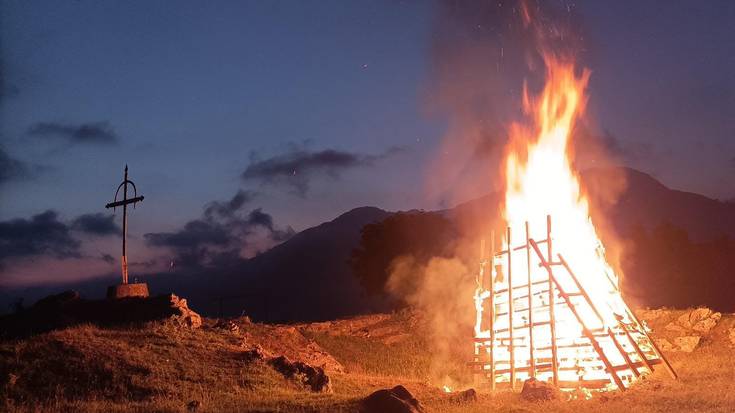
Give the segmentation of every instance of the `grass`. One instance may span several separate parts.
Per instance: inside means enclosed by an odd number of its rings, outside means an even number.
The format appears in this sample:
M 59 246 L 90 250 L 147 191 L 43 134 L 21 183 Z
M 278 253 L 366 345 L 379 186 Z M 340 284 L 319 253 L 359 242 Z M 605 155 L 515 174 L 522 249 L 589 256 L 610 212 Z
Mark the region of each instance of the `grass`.
M 735 411 L 735 351 L 727 345 L 726 330 L 735 324 L 735 318 L 727 316 L 706 336 L 698 349 L 691 354 L 671 353 L 670 360 L 681 377 L 679 381 L 670 380 L 663 368 L 625 392 L 615 392 L 588 400 L 531 403 L 522 401 L 516 392 L 480 392 L 478 402 L 464 405 L 452 404 L 439 388 L 432 371 L 434 360 L 430 340 L 418 330 L 408 339 L 388 345 L 373 338 L 327 334 L 323 332 L 304 333 L 345 366 L 346 374 L 331 374 L 334 392 L 330 394 L 314 394 L 285 379 L 265 363 L 244 359 L 243 334 L 210 327 L 192 331 L 167 322 L 150 323 L 142 328 L 103 329 L 88 325 L 52 332 L 20 341 L 0 343 L 0 411 L 17 412 L 184 412 L 190 400 L 200 401 L 200 412 L 255 411 L 355 411 L 359 400 L 374 390 L 403 384 L 421 401 L 427 412 L 585 412 L 730 412 Z M 673 312 L 651 324 L 657 332 L 678 313 Z M 446 369 L 461 375 L 461 362 Z

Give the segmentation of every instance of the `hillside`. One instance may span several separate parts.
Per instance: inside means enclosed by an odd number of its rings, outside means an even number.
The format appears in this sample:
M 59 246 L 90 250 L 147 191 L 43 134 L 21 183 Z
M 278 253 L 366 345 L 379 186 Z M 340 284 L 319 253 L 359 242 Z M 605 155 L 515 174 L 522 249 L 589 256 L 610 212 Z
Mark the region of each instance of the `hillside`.
M 681 378 L 677 381 L 670 379 L 662 368 L 626 392 L 599 393 L 590 400 L 554 401 L 541 403 L 523 401 L 517 393 L 501 392 L 494 394 L 479 392 L 476 400 L 458 401 L 454 393 L 444 393 L 440 386 L 449 385 L 455 391 L 466 389 L 471 381 L 463 364 L 472 343 L 468 340 L 457 342 L 454 361 L 444 361 L 441 371 L 436 371 L 434 333 L 427 326 L 426 315 L 408 312 L 367 316 L 322 323 L 291 325 L 271 325 L 252 323 L 246 317 L 228 320 L 206 319 L 200 329 L 184 327 L 173 320 L 149 322 L 140 328 L 103 328 L 85 325 L 52 332 L 17 341 L 0 341 L 0 410 L 11 412 L 37 411 L 120 412 L 146 411 L 169 412 L 286 411 L 290 412 L 339 411 L 359 411 L 361 399 L 376 390 L 402 384 L 418 399 L 425 412 L 485 412 L 489 411 L 540 412 L 616 412 L 633 410 L 641 413 L 683 411 L 730 412 L 735 408 L 734 375 L 731 367 L 735 361 L 735 315 L 725 314 L 710 330 L 693 332 L 672 326 L 691 316 L 689 311 L 651 310 L 638 313 L 652 327 L 659 342 L 679 343 L 677 336 L 702 337 L 691 352 L 683 352 L 674 344 L 664 350 Z M 329 378 L 329 387 L 317 392 L 305 385 L 302 377 L 285 375 L 269 358 L 281 356 L 323 366 Z

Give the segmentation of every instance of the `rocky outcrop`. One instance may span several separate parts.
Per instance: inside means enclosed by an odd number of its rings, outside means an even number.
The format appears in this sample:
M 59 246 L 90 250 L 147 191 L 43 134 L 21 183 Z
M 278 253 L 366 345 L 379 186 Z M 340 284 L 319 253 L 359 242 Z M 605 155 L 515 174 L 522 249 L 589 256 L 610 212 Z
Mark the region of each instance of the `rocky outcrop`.
M 540 381 L 534 378 L 530 378 L 524 382 L 524 384 L 520 394 L 521 398 L 528 401 L 542 401 L 555 400 L 559 398 L 560 394 L 559 390 L 552 384 Z
M 455 392 L 450 393 L 448 400 L 454 404 L 466 404 L 473 403 L 477 401 L 477 392 L 471 388 L 463 391 Z
M 422 413 L 424 411 L 419 402 L 404 386 L 399 385 L 391 389 L 383 389 L 374 392 L 361 401 L 360 409 L 360 413 Z
M 321 367 L 314 367 L 308 364 L 298 361 L 292 361 L 284 356 L 280 356 L 270 359 L 268 362 L 273 368 L 287 378 L 295 381 L 314 392 L 323 393 L 332 393 L 331 380 Z
M 660 338 L 655 341 L 663 351 L 669 351 L 692 352 L 697 348 L 701 341 L 702 336 L 709 334 L 722 318 L 721 312 L 715 312 L 708 308 L 698 308 L 682 314 L 674 320 L 665 325 L 664 331 L 675 337 Z M 663 312 L 666 310 L 650 310 L 653 311 Z
M 170 318 L 182 325 L 192 328 L 199 328 L 202 324 L 202 319 L 200 315 L 189 308 L 187 304 L 187 300 L 179 297 L 173 294 L 169 295 L 170 308 L 173 312 Z
M 345 371 L 344 367 L 331 355 L 313 340 L 303 335 L 300 330 L 292 326 L 284 325 L 258 325 L 258 328 L 249 328 L 249 324 L 233 320 L 238 326 L 238 330 L 242 332 L 241 346 L 248 351 L 257 346 L 270 358 L 280 354 L 291 360 L 300 361 L 312 366 L 319 367 L 326 371 L 340 373 Z

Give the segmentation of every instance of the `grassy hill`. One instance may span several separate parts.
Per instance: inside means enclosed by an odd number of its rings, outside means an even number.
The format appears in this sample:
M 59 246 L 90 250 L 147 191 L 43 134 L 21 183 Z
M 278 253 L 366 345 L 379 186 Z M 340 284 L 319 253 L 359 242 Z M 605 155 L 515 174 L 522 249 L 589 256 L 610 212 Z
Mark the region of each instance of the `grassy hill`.
M 470 342 L 459 338 L 452 355 L 437 362 L 433 333 L 428 328 L 425 315 L 407 312 L 373 315 L 328 322 L 294 325 L 273 325 L 252 323 L 246 318 L 223 320 L 207 319 L 199 330 L 185 327 L 171 320 L 150 322 L 140 327 L 100 328 L 89 324 L 51 332 L 24 339 L 0 343 L 0 410 L 12 412 L 39 411 L 121 412 L 318 411 L 358 411 L 360 399 L 376 390 L 402 384 L 414 394 L 427 412 L 586 412 L 732 412 L 735 408 L 735 355 L 730 338 L 735 321 L 735 315 L 725 315 L 712 330 L 704 334 L 698 347 L 692 353 L 666 352 L 680 376 L 678 381 L 671 380 L 662 368 L 626 392 L 612 392 L 586 400 L 534 403 L 522 401 L 517 393 L 480 391 L 476 402 L 457 404 L 440 387 L 446 383 L 461 391 L 471 380 L 462 363 L 467 359 Z M 331 393 L 317 393 L 286 377 L 263 360 L 249 356 L 254 347 L 266 353 L 287 355 L 291 359 L 305 358 L 314 365 L 323 364 L 331 379 Z M 666 327 L 686 311 L 640 312 L 660 339 L 682 333 Z

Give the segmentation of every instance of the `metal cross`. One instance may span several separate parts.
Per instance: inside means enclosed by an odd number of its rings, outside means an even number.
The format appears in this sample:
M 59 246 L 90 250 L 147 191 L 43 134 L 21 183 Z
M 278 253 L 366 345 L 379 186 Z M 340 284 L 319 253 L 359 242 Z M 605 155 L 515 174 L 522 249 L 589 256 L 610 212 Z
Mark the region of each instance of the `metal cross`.
M 124 180 L 118 187 L 113 202 L 106 204 L 106 208 L 115 208 L 119 206 L 123 206 L 122 249 L 122 284 L 128 284 L 128 273 L 126 251 L 127 217 L 127 205 L 133 204 L 134 208 L 136 203 L 143 201 L 144 197 L 142 196 L 137 196 L 137 189 L 132 181 L 128 180 L 128 167 L 126 163 L 124 174 Z M 129 199 L 127 198 L 128 192 L 128 184 L 130 184 L 134 191 L 134 197 Z M 119 201 L 117 200 L 118 194 L 121 188 L 123 188 L 123 199 Z

